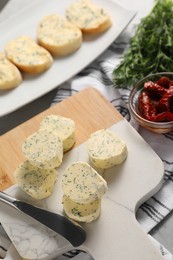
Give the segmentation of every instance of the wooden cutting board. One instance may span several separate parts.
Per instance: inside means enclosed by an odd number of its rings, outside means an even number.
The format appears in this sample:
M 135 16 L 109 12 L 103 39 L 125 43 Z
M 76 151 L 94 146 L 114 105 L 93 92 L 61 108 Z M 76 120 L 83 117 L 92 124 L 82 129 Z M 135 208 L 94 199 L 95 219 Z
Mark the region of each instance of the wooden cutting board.
M 50 108 L 41 113 L 29 120 L 10 131 L 0 137 L 0 190 L 4 190 L 14 184 L 14 180 L 13 175 L 15 169 L 24 159 L 21 149 L 22 144 L 26 137 L 31 134 L 39 128 L 40 123 L 45 116 L 49 114 L 59 114 L 66 117 L 70 118 L 74 120 L 76 125 L 76 142 L 75 147 L 86 141 L 91 133 L 99 129 L 109 127 L 119 121 L 123 119 L 116 109 L 94 88 L 87 88 L 73 96 Z

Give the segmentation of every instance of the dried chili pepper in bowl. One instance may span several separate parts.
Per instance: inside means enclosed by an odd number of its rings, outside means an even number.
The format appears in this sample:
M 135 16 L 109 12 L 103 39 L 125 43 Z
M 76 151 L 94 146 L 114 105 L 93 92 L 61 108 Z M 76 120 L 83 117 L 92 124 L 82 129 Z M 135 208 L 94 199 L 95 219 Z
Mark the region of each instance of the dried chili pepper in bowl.
M 165 133 L 173 131 L 173 73 L 169 72 L 161 72 L 163 73 L 158 73 L 150 75 L 139 81 L 135 85 L 131 91 L 129 101 L 129 105 L 130 111 L 132 115 L 140 125 L 154 132 L 159 133 Z

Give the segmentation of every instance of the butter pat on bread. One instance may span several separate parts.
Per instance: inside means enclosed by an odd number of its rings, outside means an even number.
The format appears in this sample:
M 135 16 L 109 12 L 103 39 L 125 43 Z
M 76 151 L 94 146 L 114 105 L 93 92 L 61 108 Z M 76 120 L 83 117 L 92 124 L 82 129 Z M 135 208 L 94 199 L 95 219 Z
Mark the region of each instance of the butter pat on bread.
M 82 34 L 80 30 L 76 26 L 72 24 L 63 17 L 57 14 L 53 14 L 45 17 L 41 20 L 39 24 L 37 29 L 37 33 L 38 43 L 49 51 L 55 56 L 63 56 L 68 55 L 74 52 L 78 49 L 79 49 L 82 43 Z
M 67 19 L 72 23 L 78 27 L 83 33 L 94 34 L 101 33 L 105 31 L 110 27 L 112 23 L 110 18 L 109 16 L 103 8 L 93 3 L 92 1 L 88 0 L 77 0 L 70 4 L 67 8 L 65 14 Z
M 33 74 L 37 74 L 43 72 L 51 67 L 52 63 L 53 63 L 53 59 L 50 53 L 45 49 L 37 44 L 31 37 L 27 36 L 20 36 L 12 40 L 6 44 L 5 49 L 5 53 L 7 58 L 13 63 L 22 71 Z
M 22 77 L 20 72 L 17 67 L 6 58 L 4 53 L 0 52 L 0 90 L 6 90 L 10 89 L 15 88 L 22 82 Z

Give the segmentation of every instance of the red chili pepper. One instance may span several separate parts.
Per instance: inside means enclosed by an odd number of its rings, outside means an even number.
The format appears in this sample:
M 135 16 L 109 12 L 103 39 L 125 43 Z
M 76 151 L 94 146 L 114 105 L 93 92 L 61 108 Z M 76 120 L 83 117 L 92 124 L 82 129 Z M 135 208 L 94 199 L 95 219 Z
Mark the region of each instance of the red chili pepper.
M 144 83 L 144 88 L 149 94 L 150 98 L 154 99 L 155 100 L 161 99 L 159 98 L 162 97 L 167 91 L 168 90 L 164 87 L 154 82 L 150 81 Z
M 147 93 L 143 91 L 140 95 L 138 99 L 139 102 L 138 103 L 139 109 L 141 113 L 144 117 L 146 119 L 151 121 L 155 118 L 156 114 L 156 109 L 154 105 L 152 103 L 148 94 L 149 93 Z
M 159 112 L 170 111 L 172 110 L 173 102 L 173 88 L 168 89 L 167 91 L 160 100 L 158 104 L 157 109 Z
M 166 122 L 173 121 L 173 113 L 167 111 L 162 113 L 157 114 L 153 121 L 158 122 Z
M 168 89 L 171 83 L 171 80 L 167 77 L 161 77 L 157 82 L 157 84 L 163 87 Z

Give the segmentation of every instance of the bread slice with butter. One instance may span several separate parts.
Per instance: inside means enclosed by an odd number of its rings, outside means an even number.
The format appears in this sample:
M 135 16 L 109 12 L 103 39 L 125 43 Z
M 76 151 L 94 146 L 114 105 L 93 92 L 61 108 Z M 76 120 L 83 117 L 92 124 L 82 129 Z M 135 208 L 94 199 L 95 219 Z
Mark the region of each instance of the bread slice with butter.
M 51 194 L 53 190 L 54 186 L 57 176 L 57 171 L 54 169 L 42 169 L 37 167 L 33 165 L 27 160 L 26 160 L 18 166 L 15 172 L 15 180 L 18 186 L 31 197 L 37 199 L 42 199 L 46 198 L 51 195 Z
M 93 3 L 92 1 L 88 0 L 77 0 L 68 6 L 65 13 L 67 19 L 72 23 L 82 30 L 83 33 L 94 34 L 101 33 L 107 30 L 111 25 L 112 24 L 111 19 L 107 12 L 101 7 Z
M 37 29 L 37 33 L 38 43 L 49 51 L 55 56 L 63 56 L 68 55 L 74 52 L 78 49 L 79 49 L 81 45 L 83 40 L 81 31 L 74 25 L 69 22 L 63 17 L 57 14 L 51 14 L 43 18 L 40 22 Z
M 53 59 L 50 53 L 45 49 L 37 44 L 31 37 L 27 36 L 20 36 L 10 41 L 5 45 L 5 53 L 7 58 L 13 63 L 22 71 L 33 74 L 37 74 L 43 72 L 48 69 L 50 68 L 53 63 Z
M 17 67 L 6 58 L 4 53 L 2 52 L 0 52 L 0 90 L 6 90 L 15 88 L 19 85 L 20 85 L 22 81 L 22 77 L 20 72 Z

